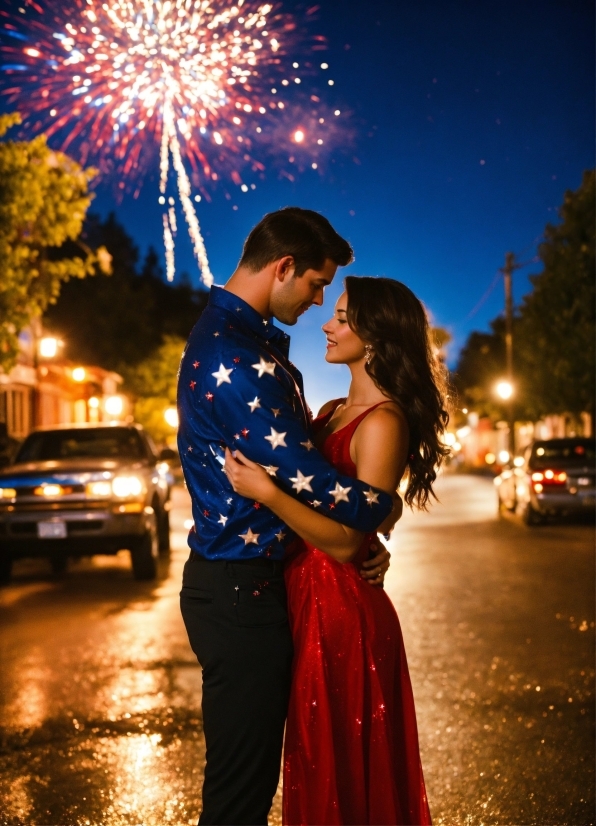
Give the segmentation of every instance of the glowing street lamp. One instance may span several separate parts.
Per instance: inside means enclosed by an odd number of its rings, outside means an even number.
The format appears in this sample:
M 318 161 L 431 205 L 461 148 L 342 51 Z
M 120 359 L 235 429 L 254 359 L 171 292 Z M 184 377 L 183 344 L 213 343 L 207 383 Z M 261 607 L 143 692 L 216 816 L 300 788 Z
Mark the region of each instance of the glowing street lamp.
M 514 387 L 511 381 L 507 380 L 500 380 L 495 387 L 496 394 L 499 398 L 508 403 L 508 426 L 509 430 L 508 439 L 509 454 L 514 456 L 515 450 L 515 423 L 513 405 Z
M 168 407 L 164 412 L 164 418 L 166 422 L 170 427 L 174 428 L 178 428 L 179 424 L 179 419 L 177 409 L 174 407 Z
M 79 382 L 84 382 L 87 376 L 86 371 L 84 367 L 75 367 L 72 371 L 72 377 L 74 381 Z
M 53 358 L 57 356 L 59 346 L 63 343 L 60 340 L 54 337 L 44 337 L 39 340 L 39 356 L 43 358 Z
M 504 400 L 508 400 L 512 398 L 514 391 L 512 383 L 503 379 L 502 381 L 498 382 L 495 388 L 496 393 L 500 398 Z
M 114 395 L 106 398 L 104 402 L 104 408 L 106 413 L 111 417 L 116 418 L 122 414 L 124 407 L 124 400 L 122 396 Z

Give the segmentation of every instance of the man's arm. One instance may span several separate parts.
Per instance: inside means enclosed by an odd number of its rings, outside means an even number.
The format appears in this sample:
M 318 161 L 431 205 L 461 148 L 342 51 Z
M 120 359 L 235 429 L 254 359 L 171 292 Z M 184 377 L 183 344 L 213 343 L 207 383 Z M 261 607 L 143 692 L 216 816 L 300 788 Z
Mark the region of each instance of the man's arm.
M 391 512 L 393 507 L 392 496 L 379 487 L 339 473 L 314 447 L 302 415 L 302 407 L 281 368 L 264 350 L 257 356 L 244 349 L 232 357 L 223 356 L 210 366 L 202 383 L 200 404 L 209 404 L 213 430 L 220 435 L 220 440 L 232 450 L 239 448 L 246 457 L 264 467 L 287 493 L 337 522 L 361 532 L 375 531 Z
M 364 534 L 338 523 L 311 509 L 279 488 L 256 462 L 250 460 L 237 450 L 235 462 L 230 451 L 226 452 L 226 472 L 236 492 L 264 504 L 278 516 L 303 539 L 343 563 L 351 561 L 359 550 Z M 369 481 L 390 490 L 395 488 L 404 469 L 408 443 L 408 427 L 400 410 L 387 407 L 371 412 L 366 418 L 365 434 L 354 448 L 358 471 Z

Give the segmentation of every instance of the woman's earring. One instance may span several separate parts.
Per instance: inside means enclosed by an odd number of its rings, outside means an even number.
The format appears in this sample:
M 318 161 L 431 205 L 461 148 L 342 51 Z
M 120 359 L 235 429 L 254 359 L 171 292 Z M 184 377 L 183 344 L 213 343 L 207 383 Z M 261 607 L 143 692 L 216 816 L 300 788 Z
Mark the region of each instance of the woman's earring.
M 366 344 L 364 348 L 365 352 L 365 362 L 367 365 L 371 362 L 373 354 L 373 349 L 372 345 L 368 344 Z

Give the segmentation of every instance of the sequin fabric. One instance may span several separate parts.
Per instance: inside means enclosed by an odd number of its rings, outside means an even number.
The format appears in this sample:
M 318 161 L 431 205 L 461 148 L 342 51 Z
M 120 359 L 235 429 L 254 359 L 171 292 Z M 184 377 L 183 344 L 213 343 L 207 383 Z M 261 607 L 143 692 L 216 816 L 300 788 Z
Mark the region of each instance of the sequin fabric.
M 295 648 L 292 688 L 285 739 L 283 794 L 283 821 L 287 826 L 325 824 L 406 824 L 425 826 L 431 822 L 419 752 L 414 700 L 399 621 L 393 605 L 384 591 L 365 582 L 358 573 L 359 564 L 375 543 L 375 534 L 368 534 L 354 562 L 343 564 L 304 542 L 296 542 L 285 569 L 290 620 Z M 357 471 L 349 455 L 350 441 L 358 425 L 372 407 L 345 427 L 326 437 L 322 453 L 342 474 L 354 477 Z M 326 423 L 331 413 L 314 421 L 315 431 Z

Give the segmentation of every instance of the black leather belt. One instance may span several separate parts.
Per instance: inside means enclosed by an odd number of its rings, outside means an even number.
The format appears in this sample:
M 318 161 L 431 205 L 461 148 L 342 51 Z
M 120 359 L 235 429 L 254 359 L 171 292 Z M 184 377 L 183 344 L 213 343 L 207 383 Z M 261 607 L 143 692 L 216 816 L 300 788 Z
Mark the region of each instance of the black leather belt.
M 222 564 L 229 564 L 260 568 L 265 569 L 274 574 L 281 574 L 283 570 L 283 561 L 260 557 L 237 559 L 224 559 L 210 560 L 191 550 L 189 558 L 189 562 L 195 563 Z

